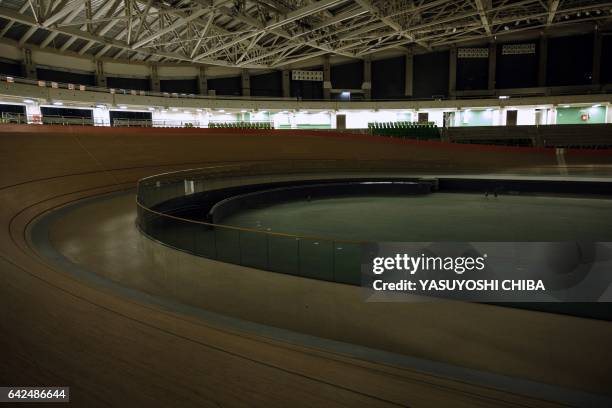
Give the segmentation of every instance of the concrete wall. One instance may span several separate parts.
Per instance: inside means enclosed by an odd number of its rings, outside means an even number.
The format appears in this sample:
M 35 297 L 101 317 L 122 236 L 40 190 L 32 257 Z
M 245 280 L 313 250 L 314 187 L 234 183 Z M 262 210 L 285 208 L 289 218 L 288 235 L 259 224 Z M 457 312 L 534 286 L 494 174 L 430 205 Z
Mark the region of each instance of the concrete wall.
M 579 124 L 602 123 L 606 123 L 606 106 L 592 106 L 588 107 L 557 107 L 556 124 Z
M 460 126 L 492 126 L 494 122 L 493 121 L 493 109 L 486 109 L 484 110 L 465 110 L 460 113 Z

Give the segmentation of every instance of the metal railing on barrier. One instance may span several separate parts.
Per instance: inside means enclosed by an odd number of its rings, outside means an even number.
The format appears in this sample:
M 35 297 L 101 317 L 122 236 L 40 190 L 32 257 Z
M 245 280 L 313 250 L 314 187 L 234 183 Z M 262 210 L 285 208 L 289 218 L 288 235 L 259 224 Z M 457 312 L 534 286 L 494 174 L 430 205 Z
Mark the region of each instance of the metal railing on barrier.
M 36 115 L 27 115 L 19 113 L 2 113 L 0 119 L 0 123 L 31 124 L 72 125 L 93 126 L 134 127 L 152 127 L 175 128 L 226 128 L 249 129 L 273 129 L 273 121 L 207 121 L 209 122 L 190 120 L 160 120 L 117 118 L 112 119 L 111 123 L 105 120 L 86 117 Z
M 50 115 L 29 115 L 18 113 L 12 113 L 4 112 L 0 119 L 0 123 L 29 124 L 41 124 L 64 125 L 98 126 L 109 126 L 108 122 L 101 119 L 88 117 L 74 116 Z
M 30 115 L 30 116 L 18 113 L 3 112 L 0 118 L 0 123 L 10 123 L 21 124 L 36 123 L 40 123 L 41 119 L 40 115 L 36 116 Z
M 154 127 L 177 128 L 226 128 L 249 129 L 272 129 L 274 124 L 270 121 L 210 121 L 206 122 L 202 121 L 186 120 L 159 120 L 137 119 L 121 119 L 117 118 L 113 119 L 112 126 L 117 127 Z
M 58 116 L 45 116 L 47 115 L 41 117 L 41 124 L 77 125 L 86 126 L 93 126 L 97 123 L 92 118 L 82 117 Z M 99 125 L 102 125 L 102 121 L 99 121 Z
M 358 285 L 360 281 L 360 260 L 363 241 L 293 234 L 289 231 L 279 232 L 217 224 L 183 217 L 160 210 L 159 205 L 182 196 L 236 186 L 269 182 L 329 178 L 354 177 L 358 174 L 369 174 L 408 171 L 416 171 L 414 162 L 388 161 L 297 160 L 293 161 L 259 162 L 212 166 L 206 168 L 166 173 L 145 178 L 137 183 L 137 225 L 144 234 L 168 246 L 196 255 L 225 262 L 288 274 L 324 280 Z

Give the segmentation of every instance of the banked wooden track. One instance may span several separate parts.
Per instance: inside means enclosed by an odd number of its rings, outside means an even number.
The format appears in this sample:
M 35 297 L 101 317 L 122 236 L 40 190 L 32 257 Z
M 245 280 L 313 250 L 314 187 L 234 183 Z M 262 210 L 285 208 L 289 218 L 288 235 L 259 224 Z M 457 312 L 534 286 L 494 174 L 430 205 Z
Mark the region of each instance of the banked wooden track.
M 330 133 L 300 132 L 253 132 L 150 129 L 123 129 L 2 125 L 0 129 L 0 222 L 2 226 L 0 241 L 0 385 L 69 385 L 74 406 L 195 406 L 202 407 L 269 406 L 441 406 L 464 407 L 493 406 L 558 406 L 549 402 L 386 365 L 370 363 L 327 352 L 289 344 L 207 325 L 202 321 L 134 301 L 84 283 L 51 266 L 29 247 L 26 232 L 29 224 L 41 214 L 77 200 L 112 191 L 133 188 L 139 178 L 164 171 L 198 167 L 213 162 L 289 159 L 352 159 L 413 160 L 426 166 L 497 170 L 555 169 L 557 161 L 554 151 L 459 147 L 427 143 L 412 143 Z M 609 154 L 566 156 L 567 165 L 608 164 Z M 593 348 L 609 344 L 611 337 L 608 330 Z M 605 372 L 594 375 L 601 379 Z

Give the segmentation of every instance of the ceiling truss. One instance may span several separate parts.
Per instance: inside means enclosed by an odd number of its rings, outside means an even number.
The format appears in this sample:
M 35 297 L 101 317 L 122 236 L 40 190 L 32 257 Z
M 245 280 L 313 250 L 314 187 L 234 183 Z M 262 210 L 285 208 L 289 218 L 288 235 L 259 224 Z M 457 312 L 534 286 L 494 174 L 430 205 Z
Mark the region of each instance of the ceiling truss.
M 177 62 L 249 68 L 277 68 L 323 55 L 339 55 L 356 59 L 387 50 L 432 49 L 479 39 L 488 39 L 509 33 L 548 29 L 552 26 L 588 21 L 611 20 L 612 2 L 587 0 L 47 0 L 0 0 L 0 36 L 16 41 L 20 46 L 34 46 L 102 58 L 155 62 Z

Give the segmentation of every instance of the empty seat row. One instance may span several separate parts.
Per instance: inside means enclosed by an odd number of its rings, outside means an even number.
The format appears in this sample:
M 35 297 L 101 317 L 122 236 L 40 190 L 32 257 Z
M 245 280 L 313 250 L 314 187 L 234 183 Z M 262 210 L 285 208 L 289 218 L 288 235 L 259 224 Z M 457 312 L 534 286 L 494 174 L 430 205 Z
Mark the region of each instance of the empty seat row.
M 272 124 L 269 122 L 210 122 L 208 126 L 210 128 L 227 128 L 248 129 L 272 129 Z
M 372 134 L 391 137 L 416 139 L 421 140 L 440 140 L 440 133 L 436 124 L 432 122 L 416 122 L 400 121 L 398 122 L 376 122 L 368 123 L 368 128 Z

